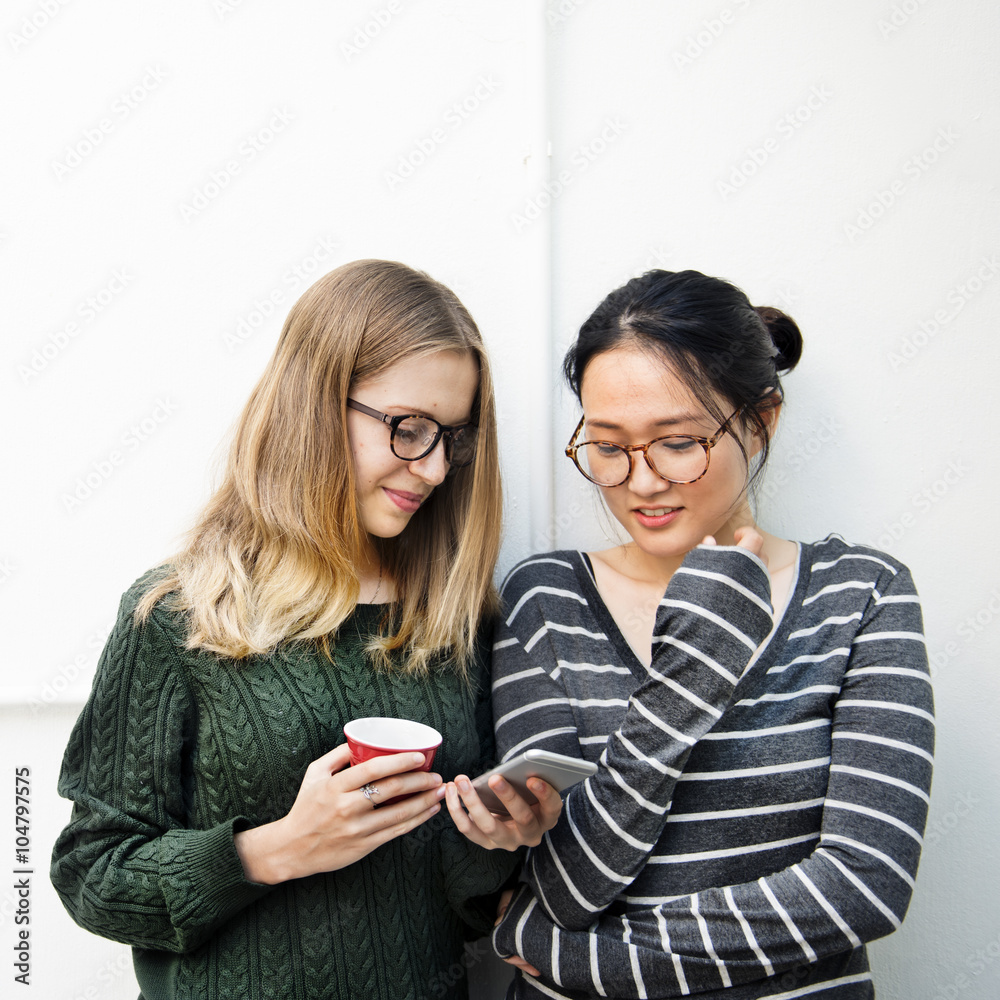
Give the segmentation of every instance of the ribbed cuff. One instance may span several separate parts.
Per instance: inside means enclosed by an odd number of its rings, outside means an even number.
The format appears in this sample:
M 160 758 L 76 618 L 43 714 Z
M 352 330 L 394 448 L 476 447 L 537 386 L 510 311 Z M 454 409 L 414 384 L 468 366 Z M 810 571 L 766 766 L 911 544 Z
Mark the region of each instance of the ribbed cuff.
M 207 830 L 176 830 L 168 832 L 161 837 L 159 859 L 164 894 L 173 924 L 181 935 L 201 939 L 247 906 L 266 895 L 274 887 L 248 881 L 234 843 L 234 833 L 252 826 L 251 822 L 242 816 Z

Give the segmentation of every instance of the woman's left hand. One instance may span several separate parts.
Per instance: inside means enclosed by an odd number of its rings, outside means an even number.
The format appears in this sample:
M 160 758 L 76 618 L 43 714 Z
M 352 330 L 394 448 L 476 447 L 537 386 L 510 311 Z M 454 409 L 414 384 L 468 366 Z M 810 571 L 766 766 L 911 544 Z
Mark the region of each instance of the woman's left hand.
M 522 958 L 516 954 L 503 959 L 507 963 L 536 978 L 540 976 L 539 970 Z M 501 894 L 494 926 L 498 925 L 504 917 L 506 911 L 509 906 L 514 894 L 514 889 L 507 889 Z
M 468 777 L 460 774 L 446 788 L 446 801 L 455 826 L 469 839 L 483 848 L 514 850 L 522 846 L 535 846 L 540 843 L 543 835 L 556 824 L 562 809 L 562 801 L 557 791 L 547 783 L 535 777 L 528 779 L 528 787 L 538 802 L 530 807 L 513 787 L 501 777 L 495 775 L 489 782 L 490 787 L 508 810 L 511 818 L 503 818 L 492 813 L 483 803 Z

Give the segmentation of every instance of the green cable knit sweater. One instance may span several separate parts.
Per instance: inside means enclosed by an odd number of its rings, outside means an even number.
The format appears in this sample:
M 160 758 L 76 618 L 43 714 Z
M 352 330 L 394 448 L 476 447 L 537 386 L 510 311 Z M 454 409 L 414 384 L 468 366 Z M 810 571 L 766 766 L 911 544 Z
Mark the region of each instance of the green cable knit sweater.
M 133 609 L 153 577 L 146 575 L 127 592 L 97 670 L 92 694 L 70 736 L 58 790 L 74 803 L 71 820 L 54 845 L 51 879 L 73 919 L 93 933 L 130 944 L 143 1000 L 243 1000 L 247 998 L 350 998 L 354 1000 L 466 996 L 463 942 L 491 929 L 498 890 L 516 870 L 520 855 L 477 848 L 456 830 L 445 809 L 422 826 L 344 869 L 271 886 L 247 882 L 233 844 L 233 832 L 280 818 L 291 808 L 307 764 L 343 741 L 342 725 L 354 717 L 397 716 L 432 725 L 445 736 L 434 765 L 447 781 L 461 771 L 475 776 L 491 762 L 493 743 L 486 649 L 471 666 L 471 686 L 443 662 L 424 680 L 373 669 L 363 652 L 364 640 L 378 629 L 386 606 L 360 605 L 338 634 L 331 662 L 308 644 L 288 645 L 271 655 L 238 663 L 184 648 L 184 622 L 159 606 L 141 628 L 134 625 Z

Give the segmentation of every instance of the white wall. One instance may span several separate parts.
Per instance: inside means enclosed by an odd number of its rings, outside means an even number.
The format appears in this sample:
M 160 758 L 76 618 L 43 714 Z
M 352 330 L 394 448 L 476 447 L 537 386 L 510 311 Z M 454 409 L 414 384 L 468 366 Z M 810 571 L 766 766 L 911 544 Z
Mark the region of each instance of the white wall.
M 651 266 L 700 269 L 736 280 L 756 301 L 786 307 L 805 331 L 804 361 L 792 375 L 761 519 L 769 529 L 807 540 L 834 531 L 884 547 L 910 564 L 923 597 L 941 731 L 928 841 L 910 914 L 901 931 L 872 949 L 881 998 L 992 997 L 1000 994 L 1000 905 L 997 901 L 997 678 L 994 655 L 1000 594 L 985 506 L 998 477 L 992 467 L 998 351 L 988 325 L 998 319 L 996 7 L 981 0 L 844 0 L 835 6 L 761 0 L 564 0 L 547 4 L 496 0 L 180 1 L 14 2 L 4 11 L 0 69 L 7 119 L 0 232 L 4 470 L 0 597 L 6 652 L 0 671 L 4 767 L 31 766 L 34 784 L 35 997 L 128 997 L 137 992 L 120 948 L 89 937 L 70 923 L 42 876 L 50 844 L 69 809 L 53 792 L 59 757 L 123 588 L 172 549 L 211 487 L 210 464 L 270 352 L 287 309 L 312 278 L 344 261 L 371 255 L 406 260 L 456 288 L 480 323 L 496 362 L 509 507 L 502 569 L 533 548 L 606 544 L 591 493 L 559 453 L 577 418 L 555 372 L 576 327 L 608 289 Z M 0 891 L 0 945 L 7 951 L 14 940 L 9 896 Z

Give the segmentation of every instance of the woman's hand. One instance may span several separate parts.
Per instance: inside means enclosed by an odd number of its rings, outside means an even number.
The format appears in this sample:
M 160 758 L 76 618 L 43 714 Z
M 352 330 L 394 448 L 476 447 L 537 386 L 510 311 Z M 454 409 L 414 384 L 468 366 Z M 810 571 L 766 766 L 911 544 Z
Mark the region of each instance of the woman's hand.
M 734 541 L 737 547 L 743 548 L 760 558 L 766 567 L 768 563 L 767 557 L 763 550 L 764 540 L 762 535 L 754 524 L 738 527 L 734 532 Z M 718 541 L 710 535 L 703 538 L 702 545 L 715 546 Z
M 532 976 L 536 977 L 540 976 L 540 971 L 524 959 L 516 954 L 503 959 L 506 962 L 520 969 L 524 972 Z M 504 891 L 501 895 L 498 906 L 497 915 L 493 926 L 496 926 L 500 923 L 513 897 L 514 891 L 512 888 Z
M 562 809 L 562 801 L 557 791 L 547 783 L 535 777 L 528 779 L 527 786 L 539 802 L 530 807 L 508 781 L 497 775 L 490 779 L 489 786 L 504 804 L 511 816 L 508 820 L 489 812 L 466 775 L 460 775 L 446 785 L 447 805 L 456 827 L 469 839 L 483 848 L 514 850 L 521 846 L 536 846 L 540 842 L 544 833 L 556 824 Z
M 309 764 L 291 810 L 280 820 L 235 834 L 235 845 L 248 879 L 267 885 L 348 866 L 383 844 L 416 828 L 440 810 L 440 800 L 446 792 L 440 774 L 412 770 L 425 762 L 423 753 L 403 753 L 378 757 L 350 768 L 350 752 L 346 743 Z M 402 794 L 410 798 L 377 808 L 378 803 Z M 373 786 L 370 800 L 361 789 L 367 785 Z

